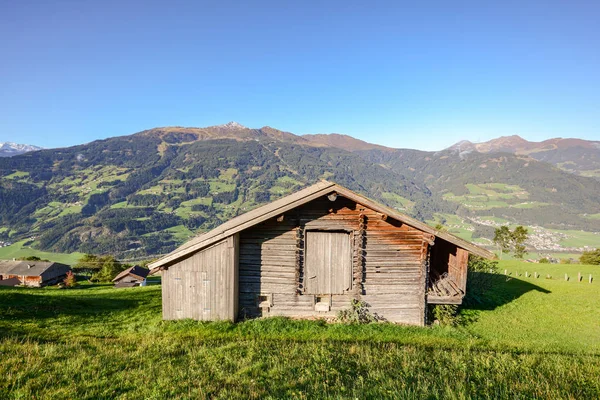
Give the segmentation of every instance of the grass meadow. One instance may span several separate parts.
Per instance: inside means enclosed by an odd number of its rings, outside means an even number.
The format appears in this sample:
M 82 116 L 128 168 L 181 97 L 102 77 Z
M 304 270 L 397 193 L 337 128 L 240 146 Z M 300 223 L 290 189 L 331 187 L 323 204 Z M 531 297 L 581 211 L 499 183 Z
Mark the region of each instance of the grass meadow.
M 571 265 L 542 265 L 505 261 L 500 264 L 500 273 L 490 277 L 494 285 L 482 301 L 461 310 L 462 324 L 455 326 L 408 327 L 384 323 L 364 325 L 328 324 L 322 321 L 293 320 L 276 318 L 238 322 L 161 321 L 160 285 L 116 290 L 110 286 L 83 283 L 76 289 L 33 289 L 0 287 L 0 385 L 0 398 L 74 399 L 255 398 L 455 398 L 600 398 L 600 279 L 592 283 L 563 280 L 565 271 L 576 278 L 578 271 L 600 275 L 600 267 Z M 524 271 L 534 272 L 533 266 L 542 278 L 525 278 Z M 511 274 L 504 277 L 504 268 Z

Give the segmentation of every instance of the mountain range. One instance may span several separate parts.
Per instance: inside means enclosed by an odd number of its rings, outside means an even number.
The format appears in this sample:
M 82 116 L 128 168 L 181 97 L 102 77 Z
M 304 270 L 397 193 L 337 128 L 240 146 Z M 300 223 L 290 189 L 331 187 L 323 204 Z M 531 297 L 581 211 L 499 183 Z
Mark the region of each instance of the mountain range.
M 0 240 L 29 240 L 33 246 L 43 250 L 67 252 L 113 253 L 125 258 L 166 253 L 196 233 L 207 230 L 234 216 L 322 179 L 331 180 L 432 224 L 441 223 L 453 233 L 488 246 L 495 226 L 503 224 L 523 224 L 545 230 L 540 235 L 573 230 L 598 231 L 600 180 L 594 179 L 591 167 L 597 158 L 597 142 L 555 139 L 556 148 L 534 151 L 548 145 L 530 146 L 513 136 L 479 144 L 463 142 L 439 152 L 390 148 L 361 141 L 346 135 L 298 135 L 269 127 L 253 129 L 232 123 L 204 128 L 167 127 L 146 130 L 132 135 L 110 138 L 67 148 L 43 150 L 0 159 Z M 555 152 L 549 159 L 535 158 L 547 151 Z M 551 162 L 568 157 L 574 160 Z
M 474 143 L 467 141 L 462 141 L 449 148 L 459 152 L 476 151 L 482 153 L 491 153 L 504 152 L 519 155 L 528 156 L 539 161 L 550 163 L 563 170 L 585 176 L 600 178 L 600 141 L 590 141 L 573 138 L 558 138 L 550 139 L 540 142 L 530 142 L 516 135 L 499 138 L 481 143 Z
M 19 144 L 11 142 L 0 142 L 0 157 L 9 157 L 33 151 L 40 150 L 43 148 L 37 146 L 25 144 Z

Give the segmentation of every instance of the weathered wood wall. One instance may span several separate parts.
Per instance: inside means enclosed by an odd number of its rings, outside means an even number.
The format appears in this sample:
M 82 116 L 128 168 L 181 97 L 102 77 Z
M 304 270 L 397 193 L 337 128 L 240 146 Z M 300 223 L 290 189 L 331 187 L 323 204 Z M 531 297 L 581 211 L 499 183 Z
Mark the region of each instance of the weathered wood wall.
M 262 315 L 315 316 L 336 315 L 338 311 L 349 307 L 352 298 L 362 299 L 370 305 L 370 310 L 391 321 L 420 325 L 424 324 L 425 312 L 426 266 L 428 240 L 421 231 L 402 224 L 363 206 L 339 196 L 335 201 L 329 201 L 327 197 L 320 198 L 294 210 L 255 226 L 240 233 L 239 274 L 240 317 Z M 352 242 L 353 274 L 352 287 L 344 293 L 327 296 L 318 296 L 306 292 L 304 261 L 305 233 L 318 230 L 343 231 L 350 233 Z M 316 300 L 329 303 L 328 311 L 316 311 L 326 309 L 315 305 Z
M 177 319 L 190 318 L 198 320 L 235 320 L 237 313 L 237 263 L 238 235 L 233 235 L 179 262 L 175 265 L 162 272 L 162 293 L 163 319 Z

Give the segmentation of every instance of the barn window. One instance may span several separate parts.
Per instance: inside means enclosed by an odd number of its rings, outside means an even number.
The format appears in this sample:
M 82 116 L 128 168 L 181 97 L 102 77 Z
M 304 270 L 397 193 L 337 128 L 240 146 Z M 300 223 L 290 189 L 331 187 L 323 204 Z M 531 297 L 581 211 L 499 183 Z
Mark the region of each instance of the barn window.
M 310 294 L 324 295 L 331 294 L 342 294 L 352 289 L 352 249 L 350 235 L 348 232 L 336 231 L 307 231 L 305 243 L 306 247 L 305 262 L 305 293 Z

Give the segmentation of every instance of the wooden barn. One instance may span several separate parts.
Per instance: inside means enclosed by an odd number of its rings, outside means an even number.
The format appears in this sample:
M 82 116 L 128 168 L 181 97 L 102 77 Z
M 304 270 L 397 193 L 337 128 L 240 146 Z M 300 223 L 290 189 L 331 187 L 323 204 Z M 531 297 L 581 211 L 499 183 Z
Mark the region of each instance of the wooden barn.
M 148 269 L 137 266 L 133 266 L 121 272 L 113 279 L 114 285 L 116 287 L 127 287 L 146 286 L 146 278 L 149 273 Z
M 54 262 L 6 260 L 0 260 L 0 281 L 9 281 L 27 286 L 39 287 L 49 285 L 56 284 L 62 281 L 66 276 L 67 272 L 71 271 L 70 267 L 66 265 Z
M 460 304 L 465 293 L 469 252 L 490 259 L 494 254 L 445 232 L 437 231 L 427 225 L 333 183 L 324 181 L 237 217 L 186 243 L 168 255 L 149 265 L 152 274 L 160 271 L 162 278 L 163 319 L 231 320 L 261 316 L 317 317 L 332 316 L 349 307 L 353 298 L 367 302 L 370 311 L 392 322 L 420 325 L 425 324 L 427 304 Z

